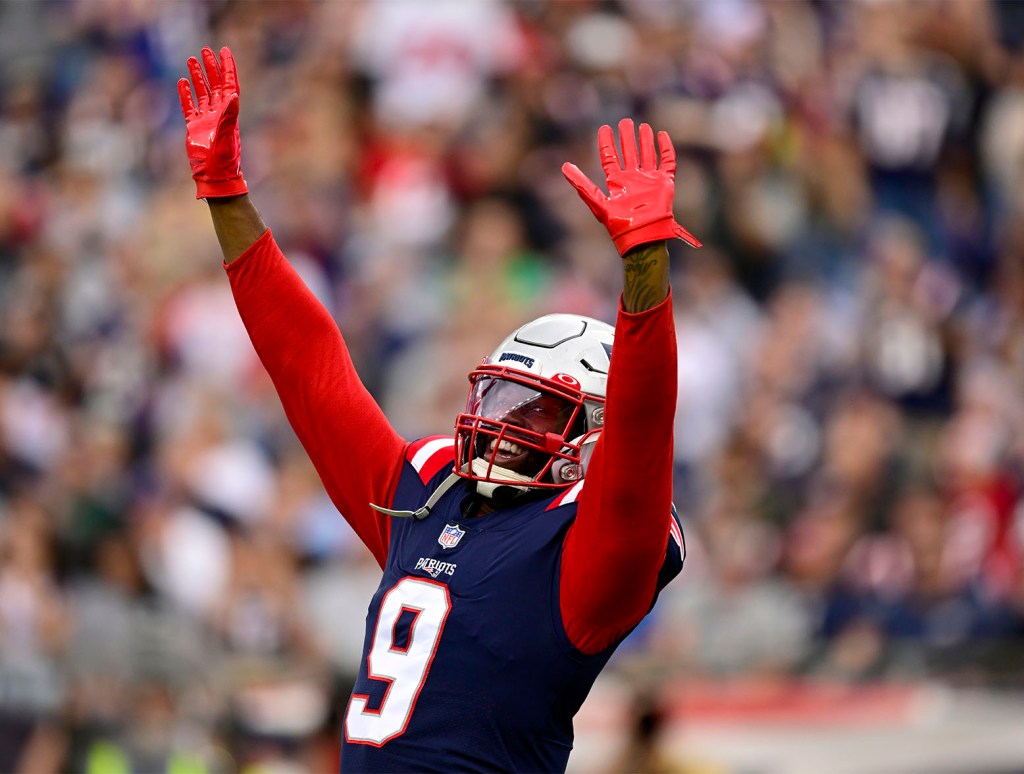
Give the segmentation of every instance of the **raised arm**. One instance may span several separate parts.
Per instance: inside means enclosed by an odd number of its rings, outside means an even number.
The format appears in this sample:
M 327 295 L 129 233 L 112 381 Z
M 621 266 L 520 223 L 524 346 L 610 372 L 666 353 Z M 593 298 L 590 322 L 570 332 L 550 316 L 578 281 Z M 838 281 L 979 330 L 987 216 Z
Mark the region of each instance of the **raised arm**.
M 402 463 L 405 445 L 359 380 L 341 334 L 334 321 L 284 257 L 251 200 L 241 171 L 238 121 L 239 95 L 237 72 L 230 49 L 222 48 L 220 61 L 210 48 L 202 49 L 202 66 L 194 56 L 188 63 L 195 101 L 188 80 L 182 78 L 177 85 L 187 129 L 186 148 L 199 198 L 207 199 L 237 307 L 255 348 L 276 387 L 289 420 L 322 479 L 329 496 L 382 566 L 388 550 L 389 521 L 369 508 L 369 503 L 389 505 Z
M 653 131 L 641 123 L 638 149 L 632 120 L 624 119 L 619 125 L 622 159 L 616 154 L 612 129 L 605 125 L 599 132 L 599 149 L 610 192 L 607 196 L 571 163 L 562 168 L 566 177 L 609 232 L 623 258 L 624 282 L 608 379 L 604 426 L 585 476 L 577 518 L 566 539 L 561 563 L 560 596 L 563 622 L 572 643 L 587 654 L 602 651 L 638 623 L 654 601 L 660 569 L 665 562 L 671 524 L 673 433 L 677 375 L 675 338 L 669 286 L 669 261 L 665 240 L 678 237 L 697 248 L 701 243 L 675 222 L 672 213 L 675 165 L 674 150 L 666 132 L 659 133 L 660 154 L 656 153 Z

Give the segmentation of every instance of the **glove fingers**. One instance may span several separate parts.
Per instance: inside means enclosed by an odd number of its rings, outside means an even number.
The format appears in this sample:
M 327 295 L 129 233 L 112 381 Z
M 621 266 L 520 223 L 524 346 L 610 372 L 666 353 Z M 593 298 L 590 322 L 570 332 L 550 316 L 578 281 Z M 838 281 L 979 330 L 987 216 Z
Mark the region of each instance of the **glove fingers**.
M 178 82 L 177 87 L 183 115 L 187 121 L 194 115 L 196 111 L 188 79 L 182 78 Z
M 641 123 L 639 129 L 640 169 L 653 170 L 657 168 L 657 156 L 655 148 L 653 129 L 646 123 Z
M 204 47 L 201 52 L 202 59 L 206 75 L 212 92 L 216 93 L 220 91 L 222 85 L 222 81 L 219 64 L 216 56 L 210 47 Z
M 619 134 L 619 139 L 622 151 L 622 168 L 625 170 L 632 170 L 639 169 L 639 163 L 635 129 L 632 119 L 625 118 L 620 121 L 618 126 Z
M 676 236 L 680 238 L 688 244 L 695 248 L 698 248 L 702 247 L 702 243 L 683 227 L 678 224 L 674 224 L 674 229 Z
M 229 93 L 240 94 L 236 64 L 230 48 L 225 46 L 220 50 L 223 74 L 223 87 L 225 92 Z
M 567 162 L 562 167 L 562 172 L 566 179 L 576 190 L 582 200 L 586 203 L 593 213 L 600 218 L 604 211 L 605 194 L 575 165 Z
M 660 170 L 665 173 L 670 177 L 674 179 L 676 168 L 676 158 L 674 146 L 667 132 L 659 131 L 658 137 L 660 148 Z
M 598 131 L 598 136 L 599 158 L 606 177 L 610 177 L 619 172 L 622 168 L 616 150 L 614 140 L 614 135 L 612 129 L 609 125 L 603 125 Z
M 230 120 L 235 120 L 239 113 L 239 98 L 237 94 L 229 94 L 226 99 L 225 106 L 220 123 L 222 124 L 226 123 Z
M 190 57 L 187 63 L 193 86 L 195 90 L 199 111 L 208 106 L 209 100 L 209 90 L 199 62 L 196 57 Z

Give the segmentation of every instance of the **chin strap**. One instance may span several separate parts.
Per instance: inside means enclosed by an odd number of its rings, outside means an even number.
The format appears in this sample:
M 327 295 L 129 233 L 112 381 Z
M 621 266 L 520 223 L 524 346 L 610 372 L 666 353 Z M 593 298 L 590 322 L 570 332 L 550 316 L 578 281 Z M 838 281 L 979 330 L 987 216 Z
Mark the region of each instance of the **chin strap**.
M 476 487 L 479 494 L 501 504 L 507 503 L 518 496 L 529 492 L 530 488 L 526 486 L 519 486 L 515 484 L 528 484 L 534 482 L 533 478 L 499 466 L 492 466 L 484 459 L 477 457 L 472 460 L 472 470 L 474 474 L 481 477 L 489 477 L 499 481 L 476 481 Z
M 370 503 L 371 508 L 383 514 L 394 517 L 413 518 L 420 520 L 427 518 L 430 514 L 432 509 L 445 493 L 461 479 L 460 475 L 454 471 L 449 477 L 445 479 L 429 498 L 424 505 L 414 511 L 389 509 Z
M 471 464 L 473 473 L 479 476 L 486 476 L 490 467 L 490 476 L 510 483 L 476 481 L 477 493 L 492 500 L 498 504 L 504 504 L 521 495 L 531 491 L 530 487 L 515 485 L 531 483 L 532 478 L 498 466 L 490 466 L 487 461 L 476 457 Z M 432 494 L 423 506 L 415 510 L 393 510 L 369 503 L 370 507 L 378 512 L 392 517 L 424 519 L 429 516 L 433 508 L 445 493 L 463 477 L 454 471 Z M 471 465 L 463 465 L 462 472 L 466 471 Z

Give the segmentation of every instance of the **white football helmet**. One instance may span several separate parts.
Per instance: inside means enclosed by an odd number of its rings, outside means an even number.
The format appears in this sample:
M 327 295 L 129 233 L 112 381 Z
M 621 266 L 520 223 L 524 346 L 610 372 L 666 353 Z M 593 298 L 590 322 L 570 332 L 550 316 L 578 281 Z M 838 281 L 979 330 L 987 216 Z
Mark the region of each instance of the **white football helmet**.
M 512 333 L 468 376 L 471 384 L 466 411 L 456 418 L 456 473 L 477 482 L 478 492 L 489 497 L 507 496 L 539 488 L 562 488 L 582 478 L 604 419 L 604 400 L 615 328 L 595 319 L 570 314 L 551 314 L 530 322 Z

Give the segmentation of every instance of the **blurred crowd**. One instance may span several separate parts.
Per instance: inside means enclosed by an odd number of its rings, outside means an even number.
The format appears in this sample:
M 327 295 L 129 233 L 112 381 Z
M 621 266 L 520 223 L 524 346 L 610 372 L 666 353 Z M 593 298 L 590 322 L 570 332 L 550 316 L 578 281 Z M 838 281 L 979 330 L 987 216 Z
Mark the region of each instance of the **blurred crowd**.
M 536 315 L 561 310 L 614 321 L 621 271 L 608 237 L 559 174 L 568 159 L 601 180 L 594 130 L 628 115 L 670 132 L 679 152 L 676 215 L 706 247 L 671 246 L 679 354 L 675 500 L 686 525 L 688 565 L 617 659 L 619 667 L 668 677 L 802 676 L 847 681 L 929 678 L 1024 687 L 1024 220 L 1024 4 L 967 0 L 866 2 L 431 0 L 324 1 L 44 1 L 0 3 L 0 771 L 318 771 L 336 768 L 338 723 L 360 655 L 365 609 L 379 572 L 325 496 L 238 321 L 204 203 L 195 201 L 174 84 L 202 45 L 231 45 L 240 69 L 243 167 L 255 201 L 289 258 L 339 322 L 365 383 L 405 438 L 448 432 L 467 395 L 466 373 L 511 329 Z

